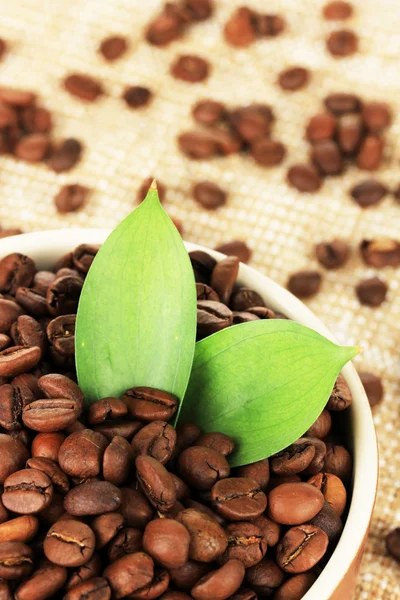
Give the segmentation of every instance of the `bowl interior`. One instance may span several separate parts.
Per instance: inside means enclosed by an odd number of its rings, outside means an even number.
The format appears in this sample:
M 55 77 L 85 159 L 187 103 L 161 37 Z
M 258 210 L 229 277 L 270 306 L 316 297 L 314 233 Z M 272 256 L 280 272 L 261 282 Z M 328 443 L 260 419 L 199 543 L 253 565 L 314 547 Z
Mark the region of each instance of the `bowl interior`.
M 369 404 L 359 378 L 353 366 L 349 363 L 342 371 L 353 394 L 353 403 L 350 409 L 349 445 L 353 453 L 354 463 L 352 498 L 347 520 L 341 537 L 337 546 L 325 568 L 303 600 L 328 600 L 333 593 L 356 556 L 369 525 L 376 494 L 378 462 L 376 438 Z M 111 231 L 103 229 L 68 229 L 70 230 L 48 231 L 21 235 L 0 240 L 0 258 L 12 252 L 20 252 L 29 255 L 36 261 L 38 268 L 50 268 L 60 256 L 82 243 L 101 244 Z M 270 279 L 248 266 L 240 264 L 239 280 L 242 284 L 255 290 L 263 297 L 266 305 L 311 328 L 335 342 L 334 338 L 320 320 L 301 302 L 286 290 Z M 186 243 L 187 250 L 202 249 L 219 259 L 224 255 L 190 243 Z

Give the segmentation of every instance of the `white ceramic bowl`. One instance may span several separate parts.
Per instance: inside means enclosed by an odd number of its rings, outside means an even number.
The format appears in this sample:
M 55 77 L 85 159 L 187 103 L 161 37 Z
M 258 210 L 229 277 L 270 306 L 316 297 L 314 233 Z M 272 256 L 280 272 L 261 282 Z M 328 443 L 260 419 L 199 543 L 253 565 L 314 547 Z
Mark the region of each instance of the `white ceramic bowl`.
M 350 409 L 351 433 L 349 445 L 352 450 L 354 459 L 353 491 L 349 513 L 341 538 L 331 558 L 316 582 L 305 596 L 303 600 L 351 600 L 354 589 L 355 577 L 358 569 L 374 506 L 378 473 L 378 458 L 375 432 L 369 404 L 360 380 L 353 366 L 349 363 L 342 371 L 351 389 L 354 401 Z M 65 230 L 38 232 L 7 238 L 0 240 L 0 258 L 12 252 L 19 252 L 29 255 L 36 261 L 38 268 L 49 268 L 65 253 L 82 243 L 101 244 L 111 231 L 102 229 L 67 229 Z M 240 264 L 239 280 L 242 284 L 255 290 L 263 297 L 266 305 L 315 330 L 335 342 L 335 339 L 323 324 L 304 304 L 275 282 L 246 265 Z M 213 251 L 187 243 L 187 250 L 204 249 L 218 259 L 224 255 Z

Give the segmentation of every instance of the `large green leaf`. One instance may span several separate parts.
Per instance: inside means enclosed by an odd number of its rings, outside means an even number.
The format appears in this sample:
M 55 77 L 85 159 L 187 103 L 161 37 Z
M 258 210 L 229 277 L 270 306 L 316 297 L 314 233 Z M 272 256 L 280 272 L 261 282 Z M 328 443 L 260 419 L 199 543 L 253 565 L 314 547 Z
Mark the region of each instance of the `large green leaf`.
M 196 331 L 196 291 L 192 267 L 179 233 L 160 205 L 156 187 L 149 192 L 142 204 L 113 231 L 99 251 L 87 275 L 79 303 L 76 327 L 76 363 L 79 383 L 88 403 L 107 396 L 119 396 L 127 389 L 134 386 L 150 386 L 173 393 L 182 399 L 186 389 L 192 364 Z
M 336 378 L 341 369 L 359 350 L 354 347 L 339 347 L 309 328 L 287 320 L 261 320 L 246 323 L 225 329 L 197 343 L 191 377 L 179 417 L 179 422 L 195 422 L 204 432 L 219 431 L 231 436 L 236 441 L 237 449 L 230 459 L 231 466 L 244 465 L 270 456 L 292 443 L 308 429 L 322 411 L 330 395 Z

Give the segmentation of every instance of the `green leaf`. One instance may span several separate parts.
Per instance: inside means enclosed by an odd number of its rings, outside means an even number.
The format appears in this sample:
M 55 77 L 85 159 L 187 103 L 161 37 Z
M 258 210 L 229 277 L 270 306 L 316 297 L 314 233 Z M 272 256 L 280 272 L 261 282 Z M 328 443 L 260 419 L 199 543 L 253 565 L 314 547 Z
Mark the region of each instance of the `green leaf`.
M 262 320 L 246 323 L 225 329 L 197 343 L 192 372 L 179 420 L 183 422 L 194 422 L 205 432 L 220 431 L 232 437 L 236 441 L 237 449 L 230 459 L 231 466 L 245 465 L 266 458 L 288 446 L 301 436 L 311 425 L 322 411 L 328 399 L 337 376 L 344 364 L 357 354 L 358 348 L 337 346 L 309 328 L 288 320 Z
M 110 235 L 99 251 L 87 275 L 79 303 L 76 326 L 76 364 L 79 384 L 88 403 L 107 396 L 120 396 L 129 388 L 135 386 L 150 386 L 172 393 L 182 400 L 187 386 L 193 359 L 196 331 L 196 289 L 190 260 L 177 229 L 161 207 L 154 181 L 145 199 Z

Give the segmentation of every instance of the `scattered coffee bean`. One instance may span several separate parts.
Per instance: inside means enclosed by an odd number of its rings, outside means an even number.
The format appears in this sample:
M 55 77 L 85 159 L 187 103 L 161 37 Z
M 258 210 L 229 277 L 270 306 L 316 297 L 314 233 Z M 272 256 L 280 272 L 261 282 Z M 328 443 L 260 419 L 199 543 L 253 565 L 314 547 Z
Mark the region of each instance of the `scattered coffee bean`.
M 99 51 L 107 61 L 112 62 L 120 58 L 127 51 L 128 45 L 126 38 L 118 35 L 114 35 L 106 38 L 102 41 L 99 47 Z
M 80 160 L 83 148 L 81 142 L 72 138 L 68 138 L 52 150 L 48 163 L 49 167 L 57 173 L 68 171 L 72 169 Z
M 182 55 L 175 60 L 171 67 L 171 74 L 176 78 L 187 82 L 194 83 L 204 81 L 209 75 L 210 69 L 210 65 L 207 60 L 195 55 Z
M 152 92 L 148 88 L 140 86 L 131 86 L 127 87 L 123 93 L 122 97 L 125 102 L 127 106 L 134 109 L 139 108 L 146 106 L 151 102 L 152 96 Z
M 63 186 L 54 198 L 55 205 L 59 213 L 66 213 L 78 210 L 82 207 L 86 199 L 89 189 L 79 184 L 69 184 Z
M 322 175 L 336 175 L 341 173 L 343 169 L 343 163 L 341 154 L 338 145 L 334 142 L 330 140 L 324 140 L 326 141 L 317 142 L 313 145 L 311 153 L 311 159 L 315 167 L 319 170 Z
M 388 192 L 388 188 L 375 179 L 368 179 L 358 184 L 352 188 L 350 192 L 353 199 L 363 208 L 378 204 L 386 195 Z
M 33 133 L 25 136 L 15 145 L 14 152 L 15 156 L 27 162 L 34 163 L 43 161 L 47 156 L 50 146 L 50 141 L 48 135 L 41 133 Z
M 88 75 L 76 73 L 66 76 L 63 82 L 64 89 L 72 95 L 84 101 L 93 102 L 104 93 L 102 85 L 97 81 Z
M 164 46 L 177 39 L 183 36 L 188 25 L 201 21 L 207 20 L 212 14 L 214 9 L 212 0 L 183 0 L 179 3 L 167 2 L 162 11 L 149 25 L 146 32 L 146 40 L 151 44 L 158 46 Z
M 315 192 L 319 190 L 322 184 L 320 177 L 317 170 L 313 166 L 305 164 L 298 164 L 289 168 L 287 175 L 287 179 L 290 185 L 302 192 Z
M 288 288 L 291 293 L 300 298 L 307 298 L 313 296 L 320 290 L 322 282 L 321 274 L 316 271 L 300 271 L 290 276 L 287 285 Z
M 240 137 L 247 143 L 252 144 L 258 140 L 265 139 L 269 137 L 274 119 L 274 115 L 270 106 L 259 104 L 251 104 L 247 106 L 240 107 L 228 112 L 227 117 L 229 123 Z
M 400 528 L 398 527 L 389 533 L 386 537 L 386 546 L 389 553 L 396 561 L 400 563 Z
M 328 269 L 336 269 L 342 267 L 348 261 L 350 250 L 348 244 L 343 240 L 335 239 L 330 242 L 321 242 L 315 246 L 315 251 L 317 259 L 321 265 Z
M 280 86 L 283 90 L 292 91 L 296 91 L 305 87 L 309 83 L 310 75 L 309 70 L 303 67 L 290 67 L 283 71 L 279 75 L 278 82 Z
M 391 124 L 392 116 L 390 108 L 388 104 L 383 102 L 368 102 L 363 104 L 362 111 L 362 117 L 368 130 L 375 135 L 380 133 Z
M 338 57 L 346 57 L 351 55 L 358 51 L 358 38 L 356 34 L 352 31 L 348 30 L 338 30 L 331 33 L 327 39 L 326 44 L 329 51 L 333 56 Z
M 254 11 L 247 7 L 239 7 L 232 15 L 225 25 L 224 34 L 226 41 L 232 46 L 245 48 L 252 44 L 257 39 L 264 37 L 273 37 L 282 32 L 285 26 L 284 20 L 278 15 L 261 14 Z
M 346 114 L 338 118 L 337 133 L 337 141 L 340 149 L 345 157 L 353 157 L 358 152 L 363 136 L 365 132 L 364 128 L 364 124 L 360 115 L 356 114 Z
M 361 255 L 365 263 L 371 266 L 379 268 L 388 266 L 395 267 L 400 266 L 400 243 L 395 240 L 387 238 L 378 238 L 370 240 L 362 240 L 360 244 L 360 249 Z
M 210 181 L 203 181 L 194 185 L 193 190 L 193 196 L 197 203 L 206 209 L 215 209 L 226 204 L 227 193 L 216 184 Z
M 307 139 L 312 143 L 328 140 L 332 139 L 336 130 L 337 122 L 336 118 L 332 115 L 328 113 L 322 113 L 316 115 L 311 118 L 307 126 L 306 133 Z
M 325 5 L 323 8 L 323 15 L 325 19 L 330 20 L 344 20 L 350 18 L 353 14 L 353 6 L 349 3 L 343 0 L 333 0 Z
M 364 387 L 365 391 L 371 407 L 374 407 L 382 401 L 384 393 L 384 390 L 381 378 L 374 374 L 370 372 L 364 371 L 359 371 L 358 374 Z
M 379 306 L 385 301 L 388 290 L 388 286 L 383 280 L 378 277 L 373 277 L 361 281 L 356 287 L 356 293 L 361 304 L 373 307 Z
M 241 262 L 246 263 L 250 260 L 252 253 L 246 242 L 239 240 L 234 240 L 234 241 L 221 244 L 214 249 L 219 252 L 220 252 L 229 256 L 236 256 Z
M 225 106 L 220 102 L 215 101 L 211 100 L 203 100 L 194 105 L 192 109 L 192 114 L 194 119 L 199 123 L 206 126 L 210 126 L 214 125 L 223 120 L 225 113 Z
M 255 141 L 250 148 L 250 154 L 258 165 L 269 167 L 280 164 L 283 160 L 286 154 L 286 147 L 280 142 L 266 138 Z
M 324 102 L 327 109 L 335 115 L 338 116 L 343 115 L 349 113 L 358 113 L 361 109 L 362 104 L 360 98 L 354 94 L 346 93 L 333 93 L 325 97 Z

